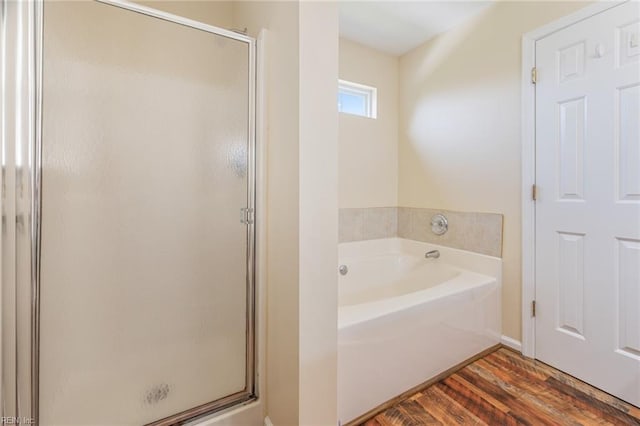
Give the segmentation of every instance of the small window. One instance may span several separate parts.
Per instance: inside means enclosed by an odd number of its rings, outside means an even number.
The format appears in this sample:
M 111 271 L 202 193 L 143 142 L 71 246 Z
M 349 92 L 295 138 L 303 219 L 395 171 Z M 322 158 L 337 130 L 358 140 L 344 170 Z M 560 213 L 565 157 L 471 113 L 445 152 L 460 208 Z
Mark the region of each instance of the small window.
M 343 80 L 339 80 L 338 101 L 338 111 L 344 113 L 356 115 L 375 119 L 377 116 L 377 89 L 373 87 L 368 86 Z

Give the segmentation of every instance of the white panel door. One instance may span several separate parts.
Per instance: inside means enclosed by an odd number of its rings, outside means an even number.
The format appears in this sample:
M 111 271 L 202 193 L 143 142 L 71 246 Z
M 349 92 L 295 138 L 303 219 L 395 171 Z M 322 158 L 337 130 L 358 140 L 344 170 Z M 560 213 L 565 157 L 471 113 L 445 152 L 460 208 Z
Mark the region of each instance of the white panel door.
M 640 49 L 640 8 L 638 2 L 627 2 L 561 30 L 536 43 L 536 61 L 538 80 L 536 87 L 536 178 L 538 189 L 536 208 L 536 354 L 537 358 L 635 405 L 640 405 Z

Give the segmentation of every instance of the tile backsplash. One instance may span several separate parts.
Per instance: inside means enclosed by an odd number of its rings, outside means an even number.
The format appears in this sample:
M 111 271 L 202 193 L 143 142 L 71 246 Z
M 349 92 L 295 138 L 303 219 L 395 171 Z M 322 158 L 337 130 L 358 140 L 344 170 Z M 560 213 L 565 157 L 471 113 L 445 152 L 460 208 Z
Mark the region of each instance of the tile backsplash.
M 345 242 L 384 238 L 397 237 L 432 243 L 498 257 L 502 257 L 502 241 L 503 219 L 502 214 L 488 213 L 458 212 L 452 211 L 422 208 L 391 207 L 381 208 L 360 208 L 340 209 L 339 216 L 339 242 Z M 443 214 L 448 218 L 449 228 L 448 232 L 440 236 L 434 234 L 431 230 L 430 222 L 432 216 L 439 213 Z
M 358 208 L 340 209 L 339 214 L 339 242 L 346 242 L 385 238 L 389 238 L 397 236 L 398 222 L 398 209 L 395 207 L 384 207 L 380 208 Z

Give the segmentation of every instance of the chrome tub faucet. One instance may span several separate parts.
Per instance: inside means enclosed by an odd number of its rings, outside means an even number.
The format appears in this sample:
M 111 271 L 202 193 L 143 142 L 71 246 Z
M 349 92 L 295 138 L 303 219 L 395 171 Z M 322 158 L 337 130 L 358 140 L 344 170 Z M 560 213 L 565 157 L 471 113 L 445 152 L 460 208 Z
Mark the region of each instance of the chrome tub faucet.
M 436 259 L 440 257 L 440 252 L 437 250 L 433 250 L 426 252 L 425 257 L 426 258 L 431 258 Z

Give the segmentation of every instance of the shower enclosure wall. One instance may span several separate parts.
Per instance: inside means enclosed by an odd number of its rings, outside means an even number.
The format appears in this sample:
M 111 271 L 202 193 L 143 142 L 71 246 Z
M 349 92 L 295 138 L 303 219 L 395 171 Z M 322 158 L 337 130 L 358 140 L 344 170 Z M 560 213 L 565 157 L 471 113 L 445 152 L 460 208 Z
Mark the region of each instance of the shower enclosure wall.
M 255 44 L 252 38 L 122 1 L 1 2 L 2 92 L 2 263 L 1 320 L 2 416 L 38 425 L 109 425 L 174 424 L 255 399 L 255 204 Z

